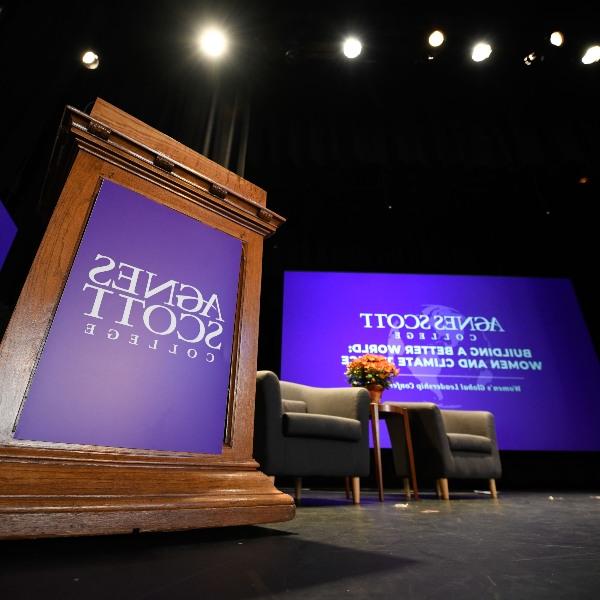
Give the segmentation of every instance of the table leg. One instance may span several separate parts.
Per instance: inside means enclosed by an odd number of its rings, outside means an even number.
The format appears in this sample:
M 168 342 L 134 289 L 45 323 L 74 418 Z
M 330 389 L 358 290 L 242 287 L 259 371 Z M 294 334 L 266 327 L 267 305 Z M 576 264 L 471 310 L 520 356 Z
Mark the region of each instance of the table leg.
M 414 493 L 415 500 L 419 501 L 419 494 L 417 485 L 415 464 L 410 425 L 408 409 L 403 409 L 402 415 L 403 417 L 404 430 L 409 461 L 410 473 L 411 481 Z
M 382 503 L 384 501 L 383 482 L 382 472 L 381 455 L 379 429 L 379 409 L 377 403 L 371 403 L 370 407 L 372 430 L 372 434 L 374 446 L 374 457 L 377 483 L 378 487 L 379 499 Z

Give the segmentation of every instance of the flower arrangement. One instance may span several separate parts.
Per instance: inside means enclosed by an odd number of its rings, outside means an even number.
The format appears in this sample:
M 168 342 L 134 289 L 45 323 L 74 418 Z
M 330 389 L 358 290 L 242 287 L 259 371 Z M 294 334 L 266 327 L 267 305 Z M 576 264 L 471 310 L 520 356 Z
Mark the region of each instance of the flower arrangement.
M 371 385 L 381 386 L 384 389 L 389 389 L 393 378 L 398 375 L 399 371 L 394 365 L 383 356 L 371 354 L 364 354 L 350 362 L 345 373 L 348 383 L 355 387 L 367 387 Z

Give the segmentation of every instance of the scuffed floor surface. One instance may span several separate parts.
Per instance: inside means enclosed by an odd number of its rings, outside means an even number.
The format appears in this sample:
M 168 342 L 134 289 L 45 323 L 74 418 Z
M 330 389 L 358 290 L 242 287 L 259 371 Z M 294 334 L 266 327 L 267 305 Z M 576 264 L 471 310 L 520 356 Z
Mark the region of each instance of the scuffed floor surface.
M 485 599 L 600 599 L 600 492 L 554 493 L 502 492 L 496 502 L 487 495 L 460 493 L 447 503 L 426 495 L 421 502 L 407 502 L 399 492 L 387 494 L 385 503 L 379 503 L 374 492 L 363 492 L 362 505 L 352 506 L 341 491 L 305 490 L 295 521 L 271 525 L 185 532 L 90 538 L 0 542 L 0 588 L 3 597 L 13 600 L 38 598 L 130 600 L 176 598 L 227 599 L 231 598 L 348 599 Z

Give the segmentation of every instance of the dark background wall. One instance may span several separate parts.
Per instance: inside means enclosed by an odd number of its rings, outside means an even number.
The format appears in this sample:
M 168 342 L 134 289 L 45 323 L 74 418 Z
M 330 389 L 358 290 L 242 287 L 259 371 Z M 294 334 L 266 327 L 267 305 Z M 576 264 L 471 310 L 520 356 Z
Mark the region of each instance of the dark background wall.
M 98 95 L 197 150 L 203 150 L 212 95 L 217 87 L 220 93 L 210 157 L 221 159 L 223 136 L 233 127 L 233 148 L 228 166 L 267 190 L 269 206 L 289 220 L 265 246 L 258 367 L 278 371 L 280 354 L 282 278 L 285 269 L 569 277 L 573 282 L 597 350 L 600 344 L 599 295 L 596 290 L 597 226 L 594 218 L 600 182 L 600 65 L 585 67 L 580 61 L 584 46 L 600 42 L 600 12 L 594 3 L 547 4 L 542 8 L 493 4 L 473 14 L 465 4 L 430 3 L 427 7 L 377 2 L 316 3 L 258 2 L 108 2 L 89 5 L 81 2 L 0 2 L 0 197 L 19 226 L 19 234 L 0 277 L 1 328 L 10 315 L 52 208 L 40 204 L 40 192 L 62 110 L 67 103 L 86 110 Z M 197 54 L 193 38 L 203 19 L 216 14 L 237 40 L 228 61 L 216 68 L 205 65 Z M 361 60 L 349 64 L 339 57 L 338 41 L 348 30 L 363 34 L 366 49 Z M 467 49 L 481 35 L 495 45 L 491 60 L 478 65 L 469 60 Z M 424 40 L 434 25 L 447 31 L 448 43 L 429 60 Z M 90 46 L 98 51 L 102 65 L 94 72 L 82 68 L 78 57 Z M 546 37 L 554 27 L 563 30 L 568 38 L 564 49 L 551 48 Z M 530 68 L 521 59 L 533 50 L 539 58 Z M 249 118 L 248 150 L 243 147 L 244 118 Z

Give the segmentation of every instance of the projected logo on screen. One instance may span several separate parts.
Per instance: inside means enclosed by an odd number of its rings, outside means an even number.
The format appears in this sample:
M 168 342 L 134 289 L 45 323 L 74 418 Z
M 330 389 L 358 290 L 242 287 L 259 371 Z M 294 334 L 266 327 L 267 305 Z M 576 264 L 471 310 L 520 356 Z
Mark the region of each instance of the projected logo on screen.
M 541 360 L 534 360 L 531 348 L 509 348 L 492 346 L 486 334 L 506 332 L 496 316 L 464 316 L 452 308 L 440 305 L 428 305 L 418 314 L 403 314 L 359 313 L 364 329 L 383 329 L 389 331 L 387 344 L 364 344 L 356 343 L 349 346 L 347 355 L 342 356 L 341 361 L 344 366 L 358 355 L 369 352 L 385 355 L 405 373 L 412 375 L 417 381 L 395 381 L 390 387 L 401 390 L 431 390 L 437 401 L 442 401 L 445 390 L 521 392 L 521 385 L 490 385 L 494 378 L 493 371 L 542 370 Z M 445 369 L 450 373 L 460 373 L 460 370 L 475 371 L 477 375 L 466 375 L 477 380 L 473 383 L 440 383 L 439 376 Z M 466 346 L 467 342 L 477 342 L 477 345 Z
M 569 281 L 564 279 L 348 273 L 322 273 L 288 272 L 285 276 L 281 378 L 317 386 L 346 386 L 344 371 L 351 360 L 364 353 L 382 354 L 401 371 L 384 395 L 384 401 L 432 401 L 447 409 L 489 410 L 495 413 L 500 444 L 504 449 L 600 449 L 600 438 L 595 434 L 600 424 L 600 402 L 596 401 L 600 387 L 600 368 Z

